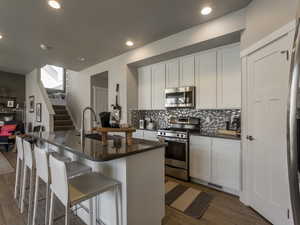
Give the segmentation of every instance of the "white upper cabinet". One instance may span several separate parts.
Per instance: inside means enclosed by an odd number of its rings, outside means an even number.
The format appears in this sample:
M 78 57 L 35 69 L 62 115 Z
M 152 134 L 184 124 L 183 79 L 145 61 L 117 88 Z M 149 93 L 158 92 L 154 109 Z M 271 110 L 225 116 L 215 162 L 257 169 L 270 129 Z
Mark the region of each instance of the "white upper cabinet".
M 172 59 L 174 60 L 167 61 L 166 64 L 166 88 L 175 88 L 179 87 L 179 76 L 180 72 L 179 67 L 179 59 Z
M 201 179 L 199 180 L 210 182 L 211 178 L 211 151 L 212 139 L 208 137 L 193 136 L 192 134 L 190 141 L 190 176 L 194 178 Z
M 196 86 L 196 108 L 201 109 L 222 109 L 241 108 L 241 70 L 240 47 L 239 43 L 230 45 L 174 59 L 163 62 L 150 66 L 142 67 L 138 69 L 139 77 L 139 109 L 143 110 L 158 109 L 164 109 L 164 92 L 165 88 L 174 88 L 188 86 Z
M 158 110 L 160 109 L 164 109 L 165 107 L 165 93 L 166 73 L 166 67 L 164 63 L 159 63 L 161 64 L 156 64 L 152 66 L 152 109 Z
M 214 51 L 209 51 L 198 54 L 195 58 L 196 86 L 196 107 L 202 109 L 217 109 L 217 50 L 212 50 Z
M 145 66 L 147 67 L 142 67 L 138 69 L 138 95 L 139 93 L 138 100 L 138 108 L 141 110 L 147 110 L 151 109 L 152 100 L 151 93 L 151 67 L 149 66 Z
M 234 44 L 236 45 L 227 46 L 218 50 L 218 93 L 217 102 L 218 108 L 241 108 L 241 69 L 240 48 L 240 44 Z
M 241 152 L 240 141 L 236 141 L 217 138 L 213 138 L 212 151 L 212 178 L 211 182 L 218 185 L 238 191 L 240 190 L 241 184 Z
M 194 55 L 187 55 L 189 56 L 181 57 L 180 60 L 180 85 L 181 87 L 188 86 L 195 86 L 195 59 Z

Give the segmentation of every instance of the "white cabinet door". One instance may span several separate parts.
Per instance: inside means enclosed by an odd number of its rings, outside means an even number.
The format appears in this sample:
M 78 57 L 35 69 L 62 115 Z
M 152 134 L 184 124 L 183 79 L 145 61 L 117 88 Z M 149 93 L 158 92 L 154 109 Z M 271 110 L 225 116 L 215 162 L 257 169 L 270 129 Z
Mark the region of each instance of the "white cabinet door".
M 192 134 L 190 141 L 190 175 L 191 177 L 199 179 L 203 181 L 210 182 L 211 178 L 211 145 L 212 139 L 208 137 L 193 136 Z
M 241 152 L 240 141 L 234 140 L 230 140 L 217 138 L 213 138 L 212 145 L 212 183 L 228 188 L 238 191 L 240 190 L 241 174 Z
M 165 85 L 166 81 L 165 72 L 166 72 L 164 63 L 160 63 L 152 66 L 152 109 L 157 110 L 166 108 L 165 107 Z
M 179 76 L 180 72 L 179 67 L 179 60 L 178 58 L 166 62 L 166 88 L 175 88 L 179 87 Z
M 154 141 L 158 141 L 157 136 L 157 132 L 155 131 L 144 130 L 144 139 Z
M 228 46 L 223 48 L 218 51 L 218 108 L 241 108 L 241 68 L 240 49 L 240 45 L 234 45 Z
M 196 107 L 203 109 L 216 109 L 217 105 L 217 54 L 216 50 L 211 51 L 198 54 L 195 58 L 196 76 Z
M 194 86 L 195 84 L 195 59 L 194 55 L 190 55 L 180 58 L 180 86 Z
M 151 67 L 149 66 L 145 66 L 147 67 L 142 67 L 138 69 L 138 95 L 139 93 L 138 100 L 138 105 L 140 110 L 144 110 L 151 109 Z

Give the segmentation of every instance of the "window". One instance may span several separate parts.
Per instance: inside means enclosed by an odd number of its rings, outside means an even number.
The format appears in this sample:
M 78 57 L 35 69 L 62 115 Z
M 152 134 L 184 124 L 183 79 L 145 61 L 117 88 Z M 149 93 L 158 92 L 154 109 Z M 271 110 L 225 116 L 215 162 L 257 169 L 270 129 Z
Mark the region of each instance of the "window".
M 41 68 L 41 81 L 44 87 L 47 89 L 62 91 L 66 90 L 65 89 L 65 72 L 64 68 L 51 65 L 47 65 Z

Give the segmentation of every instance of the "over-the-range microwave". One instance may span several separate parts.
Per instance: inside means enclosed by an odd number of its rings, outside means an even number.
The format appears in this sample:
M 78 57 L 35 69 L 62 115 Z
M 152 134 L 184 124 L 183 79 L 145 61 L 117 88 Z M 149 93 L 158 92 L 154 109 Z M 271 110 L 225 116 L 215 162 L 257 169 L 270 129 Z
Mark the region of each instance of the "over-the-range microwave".
M 165 89 L 165 107 L 168 108 L 176 108 L 181 107 L 181 108 L 185 107 L 187 108 L 191 108 L 195 107 L 195 87 L 193 86 L 189 86 L 191 87 L 183 87 L 175 88 Z

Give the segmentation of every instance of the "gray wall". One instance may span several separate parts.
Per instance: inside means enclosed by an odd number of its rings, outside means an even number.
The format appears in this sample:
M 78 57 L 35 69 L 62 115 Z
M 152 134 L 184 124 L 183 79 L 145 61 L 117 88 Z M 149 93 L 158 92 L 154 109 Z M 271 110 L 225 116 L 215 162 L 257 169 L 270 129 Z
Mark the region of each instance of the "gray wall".
M 4 88 L 7 89 L 9 96 L 12 96 L 17 97 L 17 103 L 22 104 L 22 106 L 25 101 L 25 76 L 23 75 L 5 72 L 0 71 L 0 88 Z
M 299 0 L 253 0 L 249 5 L 246 10 L 246 29 L 242 35 L 241 44 L 241 48 L 245 49 L 249 47 L 255 43 L 268 35 L 291 21 L 295 18 L 297 8 Z

